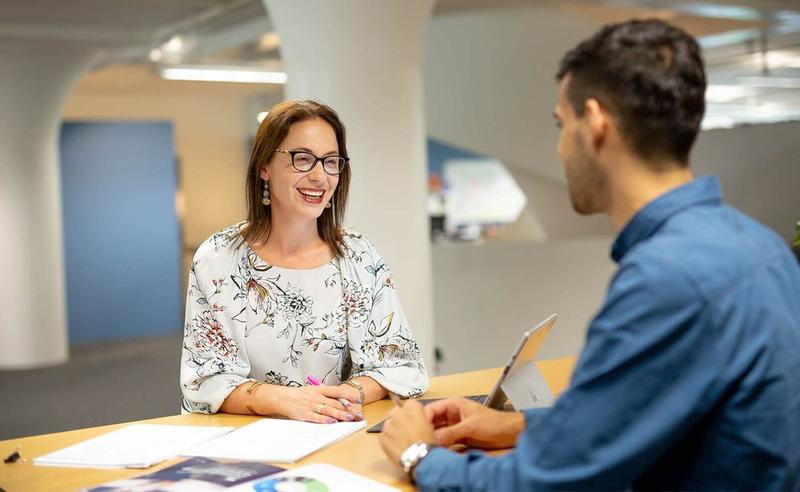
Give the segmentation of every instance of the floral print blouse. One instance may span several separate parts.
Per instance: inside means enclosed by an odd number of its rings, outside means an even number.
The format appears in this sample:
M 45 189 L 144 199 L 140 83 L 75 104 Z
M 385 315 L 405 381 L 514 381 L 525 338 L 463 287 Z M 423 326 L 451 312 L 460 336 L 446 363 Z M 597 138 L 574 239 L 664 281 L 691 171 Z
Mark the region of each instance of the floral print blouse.
M 354 376 L 369 376 L 389 390 L 405 397 L 417 397 L 428 389 L 428 375 L 398 298 L 389 268 L 376 248 L 361 235 L 345 231 L 343 242 L 344 256 L 317 268 L 297 270 L 267 264 L 241 238 L 239 232 L 244 222 L 216 233 L 198 248 L 190 268 L 181 368 L 182 411 L 214 414 L 232 390 L 248 380 L 288 386 L 302 386 L 309 374 L 332 386 Z

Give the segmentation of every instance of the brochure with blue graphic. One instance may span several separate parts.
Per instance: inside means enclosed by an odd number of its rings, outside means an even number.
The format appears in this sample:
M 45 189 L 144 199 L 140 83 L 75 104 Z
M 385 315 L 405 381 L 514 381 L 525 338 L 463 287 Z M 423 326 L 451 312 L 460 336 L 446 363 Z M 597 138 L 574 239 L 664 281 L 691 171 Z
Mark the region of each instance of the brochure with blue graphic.
M 251 461 L 224 461 L 200 457 L 196 457 L 158 471 L 137 477 L 113 481 L 88 490 L 88 492 L 142 492 L 146 491 L 159 492 L 195 491 L 197 492 L 226 490 L 231 487 L 284 471 L 284 468 Z

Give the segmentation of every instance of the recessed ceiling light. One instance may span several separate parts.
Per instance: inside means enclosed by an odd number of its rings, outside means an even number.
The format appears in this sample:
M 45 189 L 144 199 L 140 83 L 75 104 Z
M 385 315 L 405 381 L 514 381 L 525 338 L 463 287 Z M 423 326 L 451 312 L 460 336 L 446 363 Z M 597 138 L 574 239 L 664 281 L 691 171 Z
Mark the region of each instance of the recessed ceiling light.
M 219 82 L 252 83 L 285 84 L 287 79 L 287 73 L 247 67 L 228 67 L 195 65 L 197 66 L 182 66 L 160 67 L 159 72 L 164 79 L 175 80 Z
M 183 39 L 177 35 L 173 35 L 167 42 L 162 45 L 162 49 L 167 52 L 172 53 L 176 53 L 180 52 L 183 48 Z
M 741 98 L 757 95 L 757 91 L 751 87 L 746 87 L 739 85 L 732 85 L 712 84 L 707 87 L 705 97 L 707 102 L 712 103 L 723 103 L 735 100 Z
M 258 48 L 262 51 L 271 51 L 277 49 L 280 45 L 280 38 L 277 32 L 270 32 L 262 35 L 259 39 L 258 44 Z
M 745 76 L 736 78 L 738 82 L 746 86 L 753 88 L 757 87 L 764 88 L 775 88 L 796 89 L 800 88 L 800 78 L 784 77 L 756 76 Z

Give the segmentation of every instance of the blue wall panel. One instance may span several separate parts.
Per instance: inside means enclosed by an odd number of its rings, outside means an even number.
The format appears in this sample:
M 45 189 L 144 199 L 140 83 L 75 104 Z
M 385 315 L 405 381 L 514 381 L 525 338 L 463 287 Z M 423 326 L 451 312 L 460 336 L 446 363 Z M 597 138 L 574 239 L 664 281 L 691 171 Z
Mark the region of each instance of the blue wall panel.
M 68 122 L 63 125 L 61 135 L 61 166 L 69 332 L 71 344 L 173 333 L 179 332 L 182 325 L 182 292 L 179 224 L 175 209 L 177 174 L 171 123 L 161 122 Z
M 427 139 L 428 159 L 428 170 L 429 174 L 436 174 L 441 178 L 443 175 L 443 169 L 445 161 L 452 159 L 483 159 L 485 156 L 457 146 L 451 145 L 439 140 L 430 137 Z

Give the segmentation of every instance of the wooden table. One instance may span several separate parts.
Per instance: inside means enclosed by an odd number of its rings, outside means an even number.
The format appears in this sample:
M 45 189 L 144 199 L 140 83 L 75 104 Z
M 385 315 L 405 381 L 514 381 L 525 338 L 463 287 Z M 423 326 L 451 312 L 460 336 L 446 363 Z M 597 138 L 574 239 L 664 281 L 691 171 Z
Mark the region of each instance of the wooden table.
M 15 450 L 17 445 L 22 445 L 22 455 L 29 459 L 28 463 L 0 464 L 0 487 L 9 492 L 26 491 L 74 490 L 97 485 L 105 482 L 152 472 L 179 462 L 182 458 L 176 458 L 145 470 L 137 469 L 97 469 L 35 466 L 30 462 L 32 458 L 43 455 L 121 427 L 127 424 L 116 424 L 99 427 L 0 441 L 0 456 L 5 457 Z M 311 463 L 326 463 L 333 464 L 404 490 L 414 490 L 402 473 L 387 461 L 378 441 L 378 434 L 369 434 L 362 430 L 353 435 L 298 462 L 295 466 Z M 432 378 L 430 390 L 425 394 L 425 398 L 434 398 L 487 393 L 498 377 L 501 368 L 488 369 Z M 153 423 L 222 426 L 241 426 L 252 422 L 259 417 L 223 414 L 209 415 L 187 414 L 144 420 L 140 423 Z M 575 361 L 574 357 L 537 362 L 539 368 L 555 394 L 561 393 L 567 386 Z M 363 412 L 370 426 L 382 419 L 393 408 L 390 400 L 381 400 L 365 406 Z

